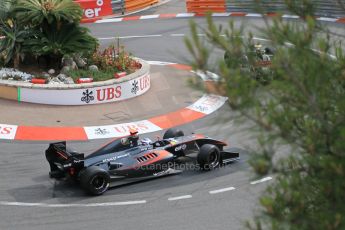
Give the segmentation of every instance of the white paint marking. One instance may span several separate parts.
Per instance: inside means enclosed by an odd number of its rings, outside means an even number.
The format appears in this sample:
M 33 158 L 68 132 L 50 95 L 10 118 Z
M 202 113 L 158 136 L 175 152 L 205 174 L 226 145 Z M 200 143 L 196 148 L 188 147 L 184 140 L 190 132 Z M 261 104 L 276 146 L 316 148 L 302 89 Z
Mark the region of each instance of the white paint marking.
M 159 17 L 159 14 L 155 14 L 157 15 L 145 15 L 140 17 L 140 19 L 154 19 Z
M 147 38 L 156 37 L 160 37 L 163 35 L 159 34 L 155 34 L 157 35 L 137 35 L 129 36 L 115 37 L 111 37 L 97 38 L 100 40 L 110 40 L 118 38 L 120 39 L 124 39 L 139 38 Z
M 183 17 L 194 17 L 195 15 L 195 13 L 180 13 L 176 14 L 177 19 L 178 18 Z
M 248 13 L 247 15 L 246 13 L 246 17 L 263 17 L 263 15 L 262 14 L 254 13 Z
M 95 21 L 95 23 L 103 23 L 116 22 L 120 22 L 124 19 L 122 18 L 112 18 L 110 19 L 103 19 Z
M 334 18 L 320 17 L 315 20 L 322 21 L 335 22 L 339 19 Z
M 296 15 L 283 15 L 282 18 L 292 18 L 296 19 L 300 17 Z
M 231 13 L 212 13 L 212 16 L 217 17 L 225 17 L 230 16 Z
M 168 62 L 154 61 L 145 61 L 151 65 L 160 65 L 164 66 L 165 65 L 172 65 L 177 63 Z
M 250 183 L 251 185 L 255 185 L 256 184 L 265 182 L 274 179 L 271 177 L 264 177 L 266 178 L 262 178 L 262 179 L 251 182 Z
M 170 201 L 174 201 L 183 199 L 187 199 L 192 198 L 192 195 L 183 195 L 185 196 L 171 197 L 167 199 Z
M 184 34 L 172 34 L 169 36 L 178 37 L 180 36 L 181 37 L 186 35 Z
M 139 200 L 137 201 L 131 201 L 117 202 L 99 203 L 79 204 L 56 204 L 38 203 L 34 203 L 18 202 L 14 202 L 0 201 L 0 205 L 3 206 L 13 206 L 32 207 L 41 207 L 45 208 L 62 207 L 96 207 L 115 206 L 133 205 L 138 204 L 145 204 L 146 202 L 146 200 Z
M 227 187 L 229 188 L 224 188 L 216 190 L 209 191 L 210 194 L 216 194 L 225 192 L 235 190 L 235 188 L 233 187 Z
M 255 37 L 253 37 L 253 40 L 264 41 L 271 41 L 271 40 L 263 38 Z

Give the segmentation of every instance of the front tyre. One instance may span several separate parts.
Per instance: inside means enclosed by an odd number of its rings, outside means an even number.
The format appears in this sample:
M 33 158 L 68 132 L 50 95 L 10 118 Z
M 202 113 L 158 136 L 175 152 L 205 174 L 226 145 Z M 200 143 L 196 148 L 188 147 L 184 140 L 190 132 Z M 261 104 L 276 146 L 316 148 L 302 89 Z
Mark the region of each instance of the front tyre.
M 81 173 L 80 177 L 80 181 L 81 185 L 89 194 L 94 195 L 101 195 L 108 190 L 110 183 L 110 177 L 108 173 L 108 172 L 101 168 L 96 166 L 92 166 L 88 168 L 87 168 Z
M 201 168 L 202 169 L 208 171 L 212 170 L 218 166 L 219 166 L 220 162 L 220 151 L 218 147 L 214 145 L 210 144 L 204 144 L 200 149 L 199 153 L 197 156 L 197 161 Z

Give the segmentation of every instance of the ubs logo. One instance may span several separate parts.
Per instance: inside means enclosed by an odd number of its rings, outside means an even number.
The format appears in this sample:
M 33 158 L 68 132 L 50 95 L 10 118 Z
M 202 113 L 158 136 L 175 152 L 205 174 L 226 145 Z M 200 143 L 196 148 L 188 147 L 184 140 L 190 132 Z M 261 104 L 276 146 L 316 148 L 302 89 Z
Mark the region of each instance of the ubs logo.
M 89 89 L 88 89 L 82 93 L 81 101 L 87 103 L 87 104 L 94 100 L 93 91 L 89 91 Z

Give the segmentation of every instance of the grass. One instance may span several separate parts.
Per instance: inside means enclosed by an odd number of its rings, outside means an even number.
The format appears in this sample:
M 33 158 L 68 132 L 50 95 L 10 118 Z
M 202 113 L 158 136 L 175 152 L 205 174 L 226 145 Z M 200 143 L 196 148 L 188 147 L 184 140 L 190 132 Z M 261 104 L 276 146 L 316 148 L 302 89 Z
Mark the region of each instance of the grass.
M 111 70 L 102 70 L 96 71 L 79 69 L 77 70 L 72 70 L 67 72 L 67 75 L 72 78 L 75 82 L 78 78 L 93 78 L 94 83 L 95 82 L 100 81 L 105 81 L 110 79 L 114 79 L 114 73 L 117 71 Z

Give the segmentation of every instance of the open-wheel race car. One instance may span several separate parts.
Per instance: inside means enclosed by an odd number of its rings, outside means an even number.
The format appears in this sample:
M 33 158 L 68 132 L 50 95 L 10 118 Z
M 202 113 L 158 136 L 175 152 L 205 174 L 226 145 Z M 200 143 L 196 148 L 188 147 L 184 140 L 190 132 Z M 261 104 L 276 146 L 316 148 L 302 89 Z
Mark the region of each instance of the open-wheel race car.
M 139 139 L 137 131 L 131 131 L 130 136 L 112 141 L 89 155 L 85 157 L 83 153 L 74 152 L 66 148 L 66 142 L 51 143 L 46 151 L 46 158 L 50 166 L 50 177 L 57 179 L 73 179 L 80 183 L 81 187 L 86 190 L 89 194 L 96 195 L 100 195 L 107 191 L 109 187 L 168 175 L 180 173 L 182 171 L 169 167 L 179 158 L 193 153 L 197 153 L 197 163 L 201 170 L 211 170 L 223 164 L 235 161 L 239 159 L 239 153 L 226 151 L 223 149 L 227 144 L 222 141 L 216 140 L 201 134 L 193 134 L 185 136 L 181 130 L 169 129 L 165 133 L 162 139 L 153 142 L 149 138 Z

